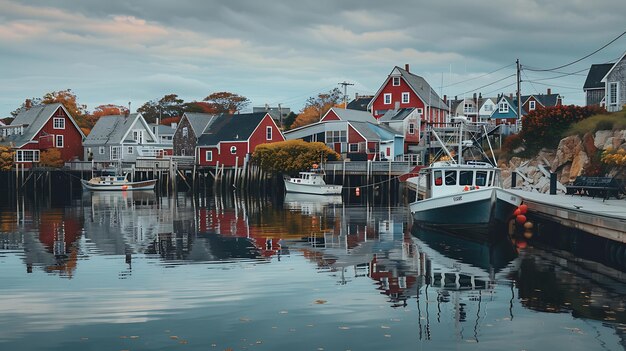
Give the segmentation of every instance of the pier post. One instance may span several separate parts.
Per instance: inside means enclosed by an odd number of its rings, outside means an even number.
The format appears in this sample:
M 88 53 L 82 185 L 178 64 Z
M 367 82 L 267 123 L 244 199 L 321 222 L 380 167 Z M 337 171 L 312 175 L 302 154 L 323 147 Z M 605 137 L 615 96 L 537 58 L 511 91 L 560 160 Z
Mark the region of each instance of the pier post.
M 550 175 L 550 191 L 550 195 L 556 195 L 557 185 L 556 187 L 557 181 L 557 177 L 556 179 L 557 174 L 553 172 L 551 172 Z
M 515 170 L 511 172 L 511 187 L 512 189 L 516 187 L 516 183 L 517 174 Z

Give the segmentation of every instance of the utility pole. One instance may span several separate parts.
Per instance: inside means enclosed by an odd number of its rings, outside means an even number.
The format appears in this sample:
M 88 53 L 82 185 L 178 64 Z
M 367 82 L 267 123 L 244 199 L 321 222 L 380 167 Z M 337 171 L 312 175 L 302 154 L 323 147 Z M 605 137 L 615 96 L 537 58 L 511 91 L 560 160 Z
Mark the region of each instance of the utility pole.
M 281 103 L 278 103 L 279 117 L 280 129 L 283 130 L 283 117 Z
M 519 122 L 519 126 L 521 126 L 521 66 L 519 62 L 519 59 L 516 60 L 517 72 L 517 114 L 518 116 L 517 121 Z
M 349 83 L 345 81 L 342 82 L 337 84 L 344 86 L 343 87 L 344 89 L 344 109 L 347 109 L 347 86 L 351 86 L 355 85 L 353 83 Z

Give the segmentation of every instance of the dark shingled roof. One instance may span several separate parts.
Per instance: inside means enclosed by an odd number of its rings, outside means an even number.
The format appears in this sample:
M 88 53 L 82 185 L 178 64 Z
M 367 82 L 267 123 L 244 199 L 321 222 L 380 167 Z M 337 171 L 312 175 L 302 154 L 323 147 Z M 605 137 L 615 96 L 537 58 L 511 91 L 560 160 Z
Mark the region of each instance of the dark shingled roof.
M 394 110 L 388 110 L 381 118 L 380 116 L 380 121 L 392 121 L 403 120 L 416 109 L 414 108 L 400 108 L 402 109 Z
M 245 141 L 249 139 L 252 133 L 266 115 L 266 112 L 262 112 L 258 113 L 252 113 L 228 115 L 224 114 L 217 117 L 211 125 L 207 128 L 198 141 L 198 146 L 211 146 L 216 145 L 220 142 L 229 141 Z
M 596 89 L 605 87 L 605 83 L 601 82 L 601 81 L 608 72 L 614 65 L 613 63 L 608 63 L 606 64 L 593 64 L 590 69 L 583 87 L 583 89 Z
M 371 100 L 372 100 L 373 96 L 369 95 L 370 96 L 360 96 L 348 103 L 347 108 L 348 109 L 354 110 L 367 111 L 367 107 Z

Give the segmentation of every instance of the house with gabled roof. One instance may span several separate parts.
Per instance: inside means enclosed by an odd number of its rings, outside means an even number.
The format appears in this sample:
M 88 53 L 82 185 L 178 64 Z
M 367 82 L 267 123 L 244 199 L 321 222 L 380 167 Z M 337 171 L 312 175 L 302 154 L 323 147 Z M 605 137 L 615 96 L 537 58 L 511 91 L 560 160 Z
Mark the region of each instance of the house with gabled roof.
M 587 106 L 594 105 L 599 105 L 604 107 L 606 104 L 605 98 L 606 94 L 605 84 L 602 80 L 614 65 L 613 63 L 607 63 L 605 64 L 592 64 L 586 78 L 583 88 L 585 94 L 586 104 Z
M 100 161 L 135 162 L 138 157 L 162 157 L 165 153 L 167 146 L 160 142 L 152 131 L 152 129 L 139 112 L 134 114 L 105 116 L 101 117 L 97 122 L 88 136 L 83 143 L 85 155 L 85 159 L 89 160 Z
M 478 113 L 480 122 L 485 122 L 491 119 L 493 114 L 497 107 L 497 98 L 493 97 L 486 98 L 482 98 L 479 102 L 480 106 Z
M 605 84 L 605 94 L 606 108 L 608 112 L 614 112 L 622 110 L 626 104 L 626 51 L 613 65 L 604 76 L 601 81 L 601 82 Z
M 369 113 L 362 111 L 333 108 L 318 122 L 284 132 L 285 138 L 289 140 L 299 139 L 309 142 L 322 142 L 345 158 L 353 160 L 370 160 L 393 159 L 397 156 L 402 155 L 404 151 L 404 136 L 398 132 L 383 124 L 379 124 Z
M 1 127 L 0 145 L 8 146 L 15 150 L 15 162 L 30 167 L 35 163 L 39 162 L 41 152 L 54 148 L 59 149 L 62 160 L 67 161 L 82 158 L 82 142 L 85 136 L 75 120 L 63 105 L 59 103 L 37 105 L 32 107 L 29 100 L 26 105 L 12 121 L 10 125 Z
M 522 116 L 530 112 L 541 108 L 558 106 L 562 105 L 562 97 L 558 94 L 553 94 L 549 87 L 546 94 L 536 94 L 525 96 L 521 96 L 522 106 Z
M 379 118 L 389 110 L 412 107 L 417 109 L 417 113 L 422 114 L 425 121 L 433 123 L 444 123 L 447 117 L 449 108 L 423 77 L 410 73 L 408 63 L 404 69 L 396 66 L 387 77 L 368 105 L 368 108 L 372 113 L 374 117 Z
M 226 167 L 242 166 L 246 158 L 250 156 L 258 145 L 263 144 L 284 141 L 284 137 L 271 115 L 265 111 L 260 113 L 230 114 L 224 114 L 217 116 L 213 122 L 208 126 L 198 140 L 195 153 L 197 164 L 201 166 L 211 166 L 222 165 Z
M 368 106 L 370 102 L 373 98 L 375 96 L 371 95 L 361 95 L 357 94 L 355 94 L 355 98 L 347 104 L 347 109 L 353 110 L 368 111 Z
M 421 122 L 421 115 L 418 113 L 416 108 L 403 108 L 396 110 L 390 110 L 380 117 L 379 122 L 384 125 L 401 134 L 404 135 L 404 153 L 408 152 L 409 146 L 418 144 L 420 140 Z
M 513 124 L 517 123 L 518 119 L 517 103 L 515 99 L 511 96 L 502 95 L 498 99 L 497 108 L 490 117 L 494 120 L 496 124 Z
M 205 130 L 217 119 L 218 115 L 214 114 L 196 113 L 185 112 L 182 117 L 177 126 L 173 136 L 173 154 L 177 156 L 195 156 L 196 147 L 198 143 L 198 140 Z

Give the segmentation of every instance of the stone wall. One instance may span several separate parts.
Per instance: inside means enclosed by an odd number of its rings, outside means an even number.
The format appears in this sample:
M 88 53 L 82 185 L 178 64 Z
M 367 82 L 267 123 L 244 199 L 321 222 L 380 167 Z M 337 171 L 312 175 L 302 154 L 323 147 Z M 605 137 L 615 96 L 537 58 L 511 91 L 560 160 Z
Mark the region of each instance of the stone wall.
M 556 150 L 543 149 L 538 155 L 528 161 L 515 156 L 508 162 L 504 162 L 499 165 L 502 170 L 503 186 L 510 189 L 512 179 L 511 174 L 513 170 L 517 171 L 517 179 L 515 187 L 528 191 L 540 192 L 545 193 L 549 191 L 549 175 L 551 171 L 557 173 L 557 190 L 564 192 L 565 188 L 563 184 L 567 184 L 573 182 L 577 176 L 584 175 L 586 170 L 591 164 L 591 160 L 597 153 L 610 148 L 615 149 L 621 148 L 626 150 L 626 130 L 614 131 L 605 130 L 585 134 L 582 139 L 576 135 L 567 137 L 561 140 Z M 607 176 L 616 176 L 615 172 L 613 172 Z

